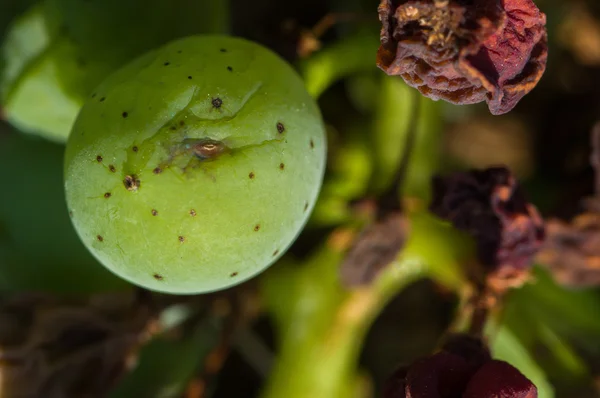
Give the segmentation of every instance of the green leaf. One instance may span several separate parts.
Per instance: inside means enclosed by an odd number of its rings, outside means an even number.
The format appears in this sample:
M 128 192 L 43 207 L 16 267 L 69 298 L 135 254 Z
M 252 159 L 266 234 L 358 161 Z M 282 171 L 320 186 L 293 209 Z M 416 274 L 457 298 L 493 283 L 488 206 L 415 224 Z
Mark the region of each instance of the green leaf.
M 534 281 L 510 295 L 507 305 L 526 306 L 531 309 L 530 313 L 557 333 L 567 336 L 578 337 L 583 340 L 588 339 L 595 340 L 600 333 L 600 317 L 596 314 L 600 314 L 600 295 L 597 289 L 570 290 L 557 285 L 547 271 L 537 266 L 534 270 Z

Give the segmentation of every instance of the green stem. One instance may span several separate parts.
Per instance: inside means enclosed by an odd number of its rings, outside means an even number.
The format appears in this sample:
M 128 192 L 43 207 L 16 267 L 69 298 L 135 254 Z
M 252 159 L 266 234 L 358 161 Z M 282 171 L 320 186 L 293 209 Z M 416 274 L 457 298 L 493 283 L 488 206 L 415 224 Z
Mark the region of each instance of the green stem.
M 335 82 L 346 77 L 362 71 L 377 71 L 374 55 L 379 45 L 379 41 L 378 36 L 374 35 L 370 29 L 366 32 L 360 32 L 337 43 L 315 54 L 306 60 L 300 65 L 300 69 L 306 84 L 307 90 L 314 98 L 318 98 Z
M 452 236 L 453 231 L 426 214 L 414 214 L 411 218 L 411 236 L 399 258 L 387 267 L 370 286 L 349 290 L 345 289 L 338 280 L 338 269 L 346 250 L 356 233 L 356 229 L 344 228 L 336 231 L 322 248 L 304 264 L 279 264 L 270 270 L 262 280 L 264 297 L 277 322 L 280 340 L 279 355 L 262 398 L 311 398 L 315 397 L 344 398 L 352 396 L 351 386 L 356 385 L 357 365 L 365 334 L 386 304 L 408 285 L 419 279 L 432 276 L 439 280 L 444 280 L 453 286 L 460 284 L 460 277 L 457 272 L 463 249 Z M 454 270 L 454 278 L 438 278 L 437 269 Z

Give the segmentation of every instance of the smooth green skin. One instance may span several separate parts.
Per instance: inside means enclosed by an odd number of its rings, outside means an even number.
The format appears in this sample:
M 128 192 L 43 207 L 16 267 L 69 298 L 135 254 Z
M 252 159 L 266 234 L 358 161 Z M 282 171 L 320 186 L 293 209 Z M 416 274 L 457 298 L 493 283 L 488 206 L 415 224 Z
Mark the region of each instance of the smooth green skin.
M 316 200 L 322 183 L 326 154 L 325 128 L 317 105 L 292 67 L 268 49 L 246 40 L 223 36 L 194 36 L 173 42 L 136 60 L 113 75 L 97 88 L 81 111 L 69 139 L 65 156 L 65 188 L 73 222 L 84 243 L 105 266 L 127 280 L 152 290 L 181 294 L 210 292 L 233 286 L 260 273 L 282 255 L 303 228 Z M 231 150 L 211 160 L 199 160 L 183 143 L 204 138 L 223 141 Z M 123 182 L 127 175 L 140 179 L 139 190 L 128 191 Z M 217 97 L 223 101 L 217 109 L 212 103 Z M 163 171 L 159 175 L 152 172 L 159 165 Z M 285 129 L 280 134 L 277 123 L 282 123 Z
M 174 39 L 200 33 L 224 33 L 227 29 L 228 1 L 162 0 L 112 0 L 92 1 L 70 0 L 42 0 L 13 22 L 1 49 L 0 63 L 5 65 L 4 70 L 0 70 L 0 98 L 4 112 L 8 121 L 22 131 L 42 136 L 53 141 L 65 143 L 78 113 L 91 91 L 111 73 L 136 57 Z
M 71 224 L 66 206 L 63 185 L 63 157 L 64 147 L 39 139 L 14 132 L 8 133 L 0 124 L 0 177 L 3 187 L 0 197 L 0 292 L 44 291 L 54 293 L 82 294 L 129 289 L 133 286 L 108 271 L 91 255 L 81 242 Z

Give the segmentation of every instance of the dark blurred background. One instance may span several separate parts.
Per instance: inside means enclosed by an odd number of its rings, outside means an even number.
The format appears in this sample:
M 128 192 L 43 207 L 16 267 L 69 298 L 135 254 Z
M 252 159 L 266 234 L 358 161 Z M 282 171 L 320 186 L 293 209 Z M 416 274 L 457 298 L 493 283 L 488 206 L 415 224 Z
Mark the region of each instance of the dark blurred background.
M 537 5 L 548 17 L 549 57 L 547 70 L 537 87 L 521 101 L 513 111 L 503 116 L 491 116 L 484 104 L 461 108 L 443 103 L 442 165 L 447 170 L 475 167 L 480 168 L 499 163 L 507 164 L 523 182 L 528 195 L 545 217 L 554 216 L 567 220 L 582 210 L 582 199 L 594 194 L 594 172 L 590 164 L 590 130 L 600 119 L 600 3 L 596 0 L 536 0 Z M 267 0 L 231 0 L 232 33 L 262 43 L 296 64 L 304 57 L 300 50 L 308 41 L 319 48 L 326 48 L 359 28 L 378 29 L 377 0 L 303 0 L 289 1 Z M 376 390 L 396 364 L 424 355 L 433 349 L 453 318 L 458 298 L 434 282 L 427 280 L 416 283 L 391 300 L 369 330 L 360 358 L 362 367 L 369 375 Z M 232 343 L 231 351 L 221 355 L 220 364 L 212 370 L 217 372 L 209 377 L 210 371 L 201 371 L 203 379 L 211 381 L 213 398 L 257 397 L 266 379 L 245 352 Z M 342 80 L 331 86 L 319 99 L 326 123 L 343 139 L 350 126 L 364 123 L 372 116 L 353 99 L 347 81 Z M 250 334 L 261 342 L 254 349 L 268 353 L 259 360 L 268 363 L 277 346 L 273 322 L 269 315 L 261 314 L 249 320 Z M 27 8 L 32 1 L 20 0 L 0 0 L 0 34 L 4 33 L 11 19 Z M 567 381 L 555 379 L 557 397 L 598 397 L 592 382 L 575 387 Z M 302 236 L 290 251 L 301 259 L 332 230 L 325 226 L 308 236 Z M 593 380 L 600 378 L 600 357 L 585 349 L 586 344 L 573 343 L 589 368 Z M 313 30 L 327 15 L 338 15 L 337 22 L 316 37 Z M 253 290 L 255 284 L 249 283 L 243 288 Z M 183 396 L 193 397 L 191 387 Z M 588 316 L 599 318 L 600 312 Z

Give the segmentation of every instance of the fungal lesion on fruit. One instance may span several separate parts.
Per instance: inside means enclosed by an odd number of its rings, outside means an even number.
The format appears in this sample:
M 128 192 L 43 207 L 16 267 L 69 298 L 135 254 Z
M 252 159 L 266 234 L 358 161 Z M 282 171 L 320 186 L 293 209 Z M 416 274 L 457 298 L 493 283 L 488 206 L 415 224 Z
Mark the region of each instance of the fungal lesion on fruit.
M 140 186 L 141 183 L 139 178 L 135 175 L 126 175 L 123 181 L 124 187 L 128 190 L 126 191 L 134 192 L 138 190 Z
M 166 160 L 160 163 L 156 168 L 162 170 L 176 168 L 182 171 L 184 174 L 191 169 L 195 169 L 200 168 L 207 163 L 216 160 L 222 156 L 233 151 L 225 142 L 208 138 L 195 139 L 187 138 L 170 146 Z

